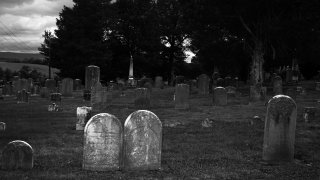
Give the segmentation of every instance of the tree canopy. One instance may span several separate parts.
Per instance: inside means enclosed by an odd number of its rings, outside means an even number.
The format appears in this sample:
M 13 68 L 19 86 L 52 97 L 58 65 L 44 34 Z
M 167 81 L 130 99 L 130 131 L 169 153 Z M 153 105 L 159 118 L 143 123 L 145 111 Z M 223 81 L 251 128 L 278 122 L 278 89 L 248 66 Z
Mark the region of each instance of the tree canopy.
M 75 0 L 72 8 L 64 7 L 57 20 L 57 30 L 52 34 L 46 31 L 44 35 L 44 42 L 38 50 L 49 59 L 52 66 L 61 69 L 61 76 L 77 78 L 83 78 L 85 66 L 93 64 L 101 68 L 101 78 L 107 80 L 115 79 L 116 77 L 127 78 L 130 58 L 132 57 L 134 62 L 134 76 L 139 77 L 146 75 L 152 77 L 160 75 L 170 82 L 175 75 L 182 75 L 192 78 L 202 73 L 212 74 L 215 68 L 219 68 L 220 74 L 237 76 L 244 80 L 251 76 L 253 81 L 260 81 L 263 68 L 270 71 L 276 67 L 291 65 L 293 59 L 296 59 L 306 77 L 310 78 L 315 75 L 320 67 L 319 34 L 320 2 L 316 0 L 305 1 L 299 0 L 231 0 L 220 1 L 200 0 L 110 0 Z M 188 65 L 185 61 L 187 51 L 192 51 L 196 55 Z

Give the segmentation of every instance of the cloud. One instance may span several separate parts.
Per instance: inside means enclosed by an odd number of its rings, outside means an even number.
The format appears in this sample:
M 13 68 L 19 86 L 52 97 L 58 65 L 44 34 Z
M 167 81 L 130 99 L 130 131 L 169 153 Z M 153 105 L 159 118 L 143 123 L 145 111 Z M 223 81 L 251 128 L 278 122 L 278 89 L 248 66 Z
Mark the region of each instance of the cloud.
M 73 7 L 73 0 L 0 0 L 0 51 L 20 51 L 24 52 L 29 51 L 37 51 L 37 49 L 43 41 L 42 35 L 45 30 L 49 30 L 53 31 L 56 27 L 56 19 L 64 6 Z

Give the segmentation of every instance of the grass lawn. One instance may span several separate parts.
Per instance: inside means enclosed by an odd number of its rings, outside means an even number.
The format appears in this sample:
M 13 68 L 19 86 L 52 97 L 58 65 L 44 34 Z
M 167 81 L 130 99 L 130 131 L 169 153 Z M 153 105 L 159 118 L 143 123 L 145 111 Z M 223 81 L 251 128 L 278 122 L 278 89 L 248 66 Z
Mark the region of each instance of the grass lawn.
M 34 148 L 34 169 L 27 171 L 0 171 L 0 179 L 116 179 L 250 179 L 299 179 L 318 180 L 320 175 L 320 110 L 317 108 L 316 120 L 307 124 L 303 121 L 302 115 L 304 106 L 316 106 L 316 99 L 320 99 L 320 92 L 308 91 L 306 96 L 297 96 L 298 111 L 295 150 L 295 162 L 277 165 L 266 165 L 261 161 L 263 140 L 264 120 L 266 110 L 265 101 L 253 104 L 248 104 L 248 88 L 243 90 L 242 96 L 230 101 L 230 105 L 222 107 L 212 106 L 211 95 L 206 96 L 202 95 L 192 94 L 190 98 L 191 108 L 187 110 L 175 110 L 173 103 L 173 87 L 162 90 L 152 90 L 152 106 L 149 110 L 156 114 L 162 122 L 163 128 L 162 161 L 162 169 L 158 171 L 149 171 L 129 172 L 125 171 L 97 172 L 82 170 L 83 132 L 75 130 L 76 118 L 76 107 L 88 104 L 82 101 L 81 93 L 77 93 L 73 98 L 63 98 L 62 102 L 63 112 L 47 112 L 49 101 L 38 97 L 31 97 L 30 104 L 17 104 L 13 97 L 5 97 L 5 101 L 0 101 L 0 121 L 6 122 L 7 128 L 5 133 L 0 139 L 0 153 L 8 142 L 19 139 L 27 142 Z M 100 112 L 106 112 L 117 116 L 123 123 L 128 115 L 136 110 L 133 104 L 133 91 L 128 90 L 125 97 L 121 97 L 116 94 L 112 104 Z M 213 119 L 213 127 L 203 128 L 200 123 L 206 118 Z M 252 120 L 255 115 L 261 116 L 262 120 Z

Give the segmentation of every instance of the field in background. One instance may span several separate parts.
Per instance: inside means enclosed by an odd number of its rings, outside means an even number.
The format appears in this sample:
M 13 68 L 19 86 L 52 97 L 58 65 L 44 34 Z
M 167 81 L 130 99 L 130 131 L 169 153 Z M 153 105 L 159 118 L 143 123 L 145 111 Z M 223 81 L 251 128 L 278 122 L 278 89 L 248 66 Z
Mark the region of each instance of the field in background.
M 12 71 L 18 71 L 24 66 L 28 66 L 32 69 L 31 70 L 35 69 L 36 70 L 42 74 L 48 76 L 48 66 L 44 65 L 35 64 L 21 63 L 16 63 L 4 62 L 0 62 L 0 66 L 3 70 L 8 69 L 10 69 Z M 52 75 L 53 75 L 58 72 L 59 72 L 59 70 L 55 68 L 52 68 Z
M 30 104 L 16 104 L 16 100 L 12 97 L 5 97 L 5 101 L 0 101 L 0 120 L 7 124 L 6 134 L 0 138 L 0 152 L 8 142 L 19 139 L 27 141 L 34 149 L 34 168 L 29 171 L 0 171 L 0 179 L 125 179 L 165 179 L 169 180 L 178 179 L 290 179 L 319 179 L 320 173 L 320 112 L 318 108 L 315 122 L 307 124 L 302 120 L 303 106 L 316 106 L 316 99 L 320 99 L 320 92 L 307 90 L 307 96 L 297 96 L 298 111 L 295 150 L 295 161 L 291 163 L 278 165 L 267 165 L 261 162 L 264 125 L 264 120 L 266 109 L 265 102 L 249 104 L 247 100 L 248 89 L 242 89 L 242 97 L 234 100 L 228 106 L 220 107 L 212 106 L 211 95 L 204 96 L 193 93 L 190 98 L 191 110 L 175 110 L 173 102 L 173 88 L 167 88 L 163 90 L 152 89 L 152 107 L 149 109 L 159 117 L 163 125 L 162 164 L 162 169 L 158 171 L 150 171 L 128 172 L 124 171 L 102 172 L 82 171 L 83 131 L 75 131 L 76 117 L 76 107 L 89 104 L 82 101 L 81 92 L 77 93 L 74 98 L 63 98 L 62 102 L 63 112 L 47 112 L 49 101 L 38 97 L 31 97 Z M 137 110 L 133 104 L 133 90 L 125 91 L 126 96 L 119 96 L 120 93 L 114 93 L 114 99 L 112 105 L 101 111 L 116 115 L 123 124 L 129 114 Z M 203 128 L 200 123 L 207 118 L 213 120 L 213 127 Z M 255 115 L 261 116 L 262 120 L 252 120 Z

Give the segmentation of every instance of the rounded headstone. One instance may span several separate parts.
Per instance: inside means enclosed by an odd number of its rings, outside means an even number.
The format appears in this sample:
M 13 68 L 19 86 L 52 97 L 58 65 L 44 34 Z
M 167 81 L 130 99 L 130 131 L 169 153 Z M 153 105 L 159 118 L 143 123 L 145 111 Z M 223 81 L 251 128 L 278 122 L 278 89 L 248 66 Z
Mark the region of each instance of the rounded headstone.
M 84 132 L 83 167 L 84 170 L 100 171 L 119 170 L 121 166 L 122 158 L 123 131 L 121 122 L 113 115 L 106 113 L 101 113 L 92 117 L 88 122 L 85 127 Z
M 188 109 L 189 107 L 189 99 L 190 89 L 189 85 L 185 84 L 177 84 L 175 87 L 175 96 L 174 100 L 175 104 L 175 109 Z
M 263 148 L 263 154 L 262 159 L 267 162 L 270 163 L 285 162 L 289 162 L 293 160 L 294 156 L 294 149 L 295 135 L 297 112 L 297 108 L 296 104 L 293 99 L 288 96 L 282 95 L 277 95 L 270 99 L 268 103 L 267 110 L 265 121 L 264 135 Z
M 227 92 L 225 88 L 223 87 L 216 87 L 213 91 L 213 104 L 219 106 L 223 105 L 227 105 Z
M 75 79 L 73 83 L 73 90 L 81 90 L 82 83 L 80 79 Z
M 2 152 L 2 160 L 1 158 L 2 164 L 2 169 L 9 170 L 22 169 L 26 170 L 27 169 L 32 169 L 33 167 L 33 150 L 32 148 L 27 142 L 19 140 L 15 140 L 7 144 L 4 148 Z
M 162 126 L 161 122 L 157 116 L 153 113 L 149 111 L 145 110 L 138 110 L 129 115 L 125 122 L 124 127 L 124 163 L 125 169 L 130 170 L 159 170 L 161 167 L 161 159 L 162 137 Z
M 97 66 L 91 65 L 86 67 L 85 80 L 85 89 L 87 90 L 91 90 L 92 87 L 98 82 L 100 82 L 100 68 Z

